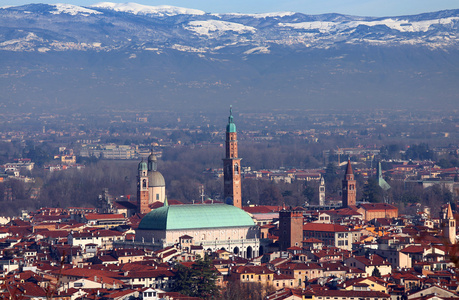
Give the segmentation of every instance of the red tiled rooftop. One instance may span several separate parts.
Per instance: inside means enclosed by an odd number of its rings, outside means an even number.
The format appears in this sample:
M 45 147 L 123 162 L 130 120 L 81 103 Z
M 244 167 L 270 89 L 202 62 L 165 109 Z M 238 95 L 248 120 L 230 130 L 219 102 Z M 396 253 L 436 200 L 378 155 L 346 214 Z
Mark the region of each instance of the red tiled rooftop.
M 111 219 L 125 219 L 124 215 L 120 214 L 100 214 L 88 213 L 90 214 L 85 214 L 85 218 L 88 220 L 94 220 Z
M 345 232 L 349 231 L 347 228 L 341 225 L 337 224 L 330 224 L 312 223 L 308 223 L 303 226 L 303 230 L 313 231 L 332 232 Z

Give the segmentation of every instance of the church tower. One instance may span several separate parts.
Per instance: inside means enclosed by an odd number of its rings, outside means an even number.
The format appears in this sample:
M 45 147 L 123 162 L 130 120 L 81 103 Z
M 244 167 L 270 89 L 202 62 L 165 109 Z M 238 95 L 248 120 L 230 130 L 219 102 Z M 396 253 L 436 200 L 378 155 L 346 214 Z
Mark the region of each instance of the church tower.
M 149 200 L 149 204 L 158 201 L 164 203 L 166 195 L 165 192 L 165 181 L 163 176 L 157 169 L 157 158 L 152 152 L 148 158 L 148 180 Z
M 233 205 L 237 207 L 242 208 L 241 186 L 241 160 L 238 156 L 238 148 L 236 126 L 233 122 L 232 109 L 230 107 L 230 115 L 228 119 L 228 123 L 226 129 L 226 155 L 223 160 L 224 180 L 224 198 L 226 203 Z
M 142 214 L 146 214 L 150 211 L 149 206 L 148 172 L 148 168 L 147 163 L 142 160 L 139 164 L 138 166 L 137 187 L 137 202 L 138 212 Z
M 344 179 L 342 182 L 342 207 L 345 208 L 351 206 L 355 206 L 356 204 L 356 181 L 355 181 L 353 172 L 350 159 L 348 159 L 348 162 L 346 171 Z
M 325 177 L 321 176 L 319 190 L 319 206 L 325 206 L 325 197 L 326 199 L 325 190 L 325 183 L 324 178 Z
M 157 160 L 156 156 L 152 152 L 148 158 L 148 163 L 142 160 L 138 165 L 137 188 L 137 209 L 138 213 L 145 214 L 151 211 L 150 204 L 157 202 L 165 203 L 165 182 L 164 178 L 161 173 L 157 169 Z
M 448 204 L 447 209 L 446 216 L 447 217 L 442 220 L 443 226 L 443 235 L 450 243 L 451 244 L 456 244 L 456 221 L 452 212 L 451 204 Z

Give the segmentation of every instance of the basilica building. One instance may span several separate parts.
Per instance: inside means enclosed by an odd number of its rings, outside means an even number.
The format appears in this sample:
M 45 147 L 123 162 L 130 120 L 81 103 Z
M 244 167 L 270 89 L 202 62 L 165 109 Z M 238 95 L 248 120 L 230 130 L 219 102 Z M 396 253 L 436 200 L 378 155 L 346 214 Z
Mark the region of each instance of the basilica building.
M 150 212 L 142 219 L 136 231 L 136 242 L 152 243 L 155 247 L 159 249 L 174 245 L 185 239 L 191 240 L 193 245 L 198 245 L 203 247 L 203 249 L 214 252 L 223 249 L 246 258 L 252 258 L 259 255 L 260 248 L 259 241 L 259 230 L 250 216 L 243 210 L 232 205 L 222 204 L 199 204 L 167 205 L 167 199 L 165 205 Z
M 232 109 L 226 127 L 226 154 L 223 160 L 224 174 L 224 194 L 225 204 L 195 204 L 169 205 L 165 193 L 165 182 L 163 176 L 157 170 L 156 157 L 152 154 L 148 159 L 148 163 L 141 161 L 138 168 L 138 185 L 137 190 L 138 212 L 145 215 L 142 219 L 136 231 L 135 239 L 136 245 L 142 245 L 156 249 L 161 249 L 166 247 L 185 243 L 194 246 L 199 246 L 208 251 L 226 250 L 245 258 L 253 258 L 264 252 L 260 246 L 260 235 L 259 228 L 248 213 L 242 210 L 241 181 L 241 160 L 238 156 L 238 145 L 236 127 L 233 121 Z M 149 205 L 157 201 L 163 202 L 164 206 L 151 210 Z

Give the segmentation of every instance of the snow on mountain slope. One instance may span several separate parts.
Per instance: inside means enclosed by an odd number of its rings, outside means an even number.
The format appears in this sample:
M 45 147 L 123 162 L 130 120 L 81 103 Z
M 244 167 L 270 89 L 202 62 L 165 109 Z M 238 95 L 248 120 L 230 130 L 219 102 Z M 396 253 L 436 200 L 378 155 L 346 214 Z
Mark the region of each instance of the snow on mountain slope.
M 185 29 L 192 31 L 196 34 L 210 36 L 216 34 L 220 34 L 229 31 L 235 32 L 240 34 L 247 33 L 253 33 L 257 30 L 254 27 L 242 25 L 242 24 L 217 20 L 207 20 L 205 21 L 192 21 L 188 23 L 188 26 L 184 26 Z
M 151 6 L 143 5 L 135 3 L 122 3 L 100 2 L 89 7 L 108 9 L 113 10 L 119 12 L 124 12 L 131 13 L 137 15 L 146 15 L 150 14 L 160 16 L 188 15 L 203 15 L 206 13 L 203 11 L 194 9 L 184 8 L 166 5 L 156 6 Z
M 335 30 L 338 24 L 334 22 L 329 22 L 313 21 L 315 22 L 311 22 L 289 23 L 278 23 L 278 26 L 283 27 L 290 27 L 294 29 L 309 30 L 318 30 L 322 33 L 324 33 Z
M 249 14 L 236 13 L 216 14 L 212 14 L 215 16 L 220 16 L 218 17 L 225 16 L 245 17 L 250 17 L 259 19 L 266 18 L 276 18 L 280 17 L 280 18 L 288 16 L 291 16 L 295 14 L 294 12 L 271 12 L 273 13 L 269 13 Z
M 83 14 L 81 15 L 98 14 L 102 14 L 101 12 L 78 6 L 69 4 L 50 4 L 50 5 L 55 7 L 55 10 L 50 12 L 53 14 L 59 14 L 63 13 L 72 15 Z
M 381 20 L 369 21 L 334 22 L 323 22 L 319 21 L 311 22 L 287 23 L 279 23 L 278 25 L 282 27 L 290 27 L 295 29 L 310 30 L 318 30 L 323 33 L 345 30 L 355 28 L 361 25 L 370 27 L 377 26 L 387 26 L 388 28 L 402 32 L 426 32 L 432 28 L 432 26 L 439 25 L 443 26 L 448 25 L 452 25 L 458 22 L 459 17 L 451 17 L 447 18 L 427 20 L 410 22 L 410 20 L 390 18 Z
M 0 50 L 17 51 L 36 51 L 40 48 L 52 51 L 81 50 L 93 49 L 99 51 L 111 51 L 124 48 L 139 49 L 158 49 L 162 51 L 169 49 L 192 52 L 256 54 L 271 53 L 287 48 L 299 51 L 310 49 L 325 49 L 347 45 L 375 45 L 379 47 L 413 45 L 432 49 L 439 48 L 457 48 L 459 44 L 459 10 L 450 10 L 410 16 L 398 16 L 382 18 L 363 17 L 333 14 L 311 15 L 288 12 L 261 14 L 210 14 L 199 10 L 169 6 L 150 6 L 133 3 L 120 4 L 108 2 L 102 2 L 89 7 L 83 7 L 66 4 L 31 4 L 0 9 Z M 36 39 L 27 38 L 27 33 L 33 33 Z M 73 16 L 86 16 L 77 19 Z

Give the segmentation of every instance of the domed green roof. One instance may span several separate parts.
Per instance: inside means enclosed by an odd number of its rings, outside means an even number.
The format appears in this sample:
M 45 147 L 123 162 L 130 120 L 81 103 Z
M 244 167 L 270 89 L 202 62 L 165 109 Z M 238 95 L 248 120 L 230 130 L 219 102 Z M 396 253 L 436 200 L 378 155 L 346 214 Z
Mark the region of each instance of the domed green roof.
M 233 123 L 229 123 L 226 128 L 226 131 L 230 133 L 236 132 L 236 125 Z
M 243 210 L 232 205 L 220 204 L 201 204 L 199 205 L 182 205 L 164 206 L 154 210 L 147 214 L 140 222 L 138 229 L 149 230 L 168 230 L 189 229 L 212 228 L 251 226 L 255 225 L 251 217 Z
M 138 170 L 140 171 L 144 171 L 148 169 L 147 163 L 143 161 L 141 161 L 138 166 Z
M 226 128 L 226 132 L 231 133 L 237 132 L 236 131 L 236 126 L 233 121 L 232 111 L 232 107 L 230 107 L 230 115 L 228 119 L 228 123 Z

